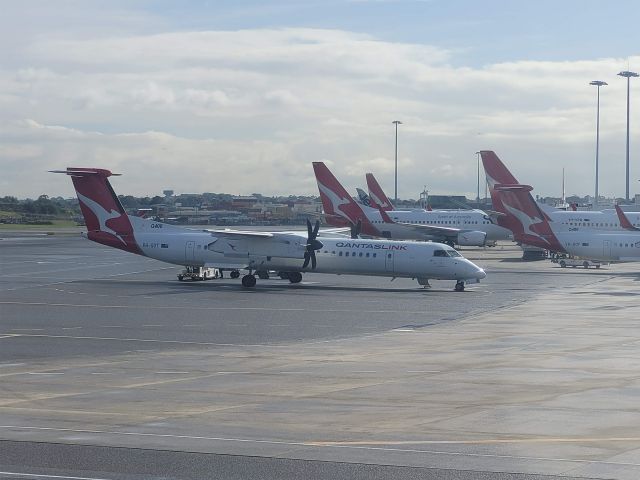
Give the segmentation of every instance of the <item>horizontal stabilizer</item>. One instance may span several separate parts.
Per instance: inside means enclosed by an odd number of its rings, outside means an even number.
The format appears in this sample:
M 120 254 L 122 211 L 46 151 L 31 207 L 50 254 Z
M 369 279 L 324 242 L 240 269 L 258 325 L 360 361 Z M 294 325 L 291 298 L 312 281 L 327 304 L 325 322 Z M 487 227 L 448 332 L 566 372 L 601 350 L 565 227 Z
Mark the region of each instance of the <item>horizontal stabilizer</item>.
M 533 187 L 529 185 L 517 184 L 496 184 L 494 187 L 495 190 L 502 191 L 522 191 L 529 192 L 533 190 Z
M 115 176 L 119 176 L 122 174 L 115 174 L 110 171 L 105 169 L 91 168 L 83 168 L 69 167 L 65 170 L 52 170 L 48 172 L 53 173 L 59 173 L 68 175 L 76 177 L 81 177 L 85 176 L 96 175 L 104 177 Z

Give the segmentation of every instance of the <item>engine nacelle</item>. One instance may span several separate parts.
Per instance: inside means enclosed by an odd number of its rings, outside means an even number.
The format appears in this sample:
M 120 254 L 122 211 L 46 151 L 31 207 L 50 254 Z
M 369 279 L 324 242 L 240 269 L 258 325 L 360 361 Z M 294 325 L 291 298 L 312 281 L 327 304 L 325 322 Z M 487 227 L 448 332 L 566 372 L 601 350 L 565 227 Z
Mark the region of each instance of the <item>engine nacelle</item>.
M 465 231 L 459 233 L 457 239 L 457 244 L 461 246 L 484 246 L 486 243 L 486 232 L 480 231 Z

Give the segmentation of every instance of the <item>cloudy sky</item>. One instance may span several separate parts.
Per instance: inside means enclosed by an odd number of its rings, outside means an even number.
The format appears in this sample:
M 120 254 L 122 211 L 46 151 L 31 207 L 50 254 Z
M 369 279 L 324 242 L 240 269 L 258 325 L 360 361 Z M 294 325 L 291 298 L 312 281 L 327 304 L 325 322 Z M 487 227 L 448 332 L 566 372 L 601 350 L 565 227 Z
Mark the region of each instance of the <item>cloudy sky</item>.
M 640 71 L 640 2 L 620 1 L 397 0 L 152 1 L 3 1 L 0 25 L 0 196 L 73 195 L 69 180 L 45 171 L 69 166 L 104 167 L 125 175 L 112 181 L 118 194 L 157 195 L 165 188 L 179 193 L 208 192 L 283 194 L 318 194 L 310 162 L 326 161 L 349 190 L 364 185 L 364 173 L 371 171 L 393 196 L 394 120 L 399 119 L 399 197 L 416 198 L 425 185 L 432 194 L 453 193 L 476 197 L 476 150 L 494 149 L 521 182 L 532 184 L 539 195 L 560 195 L 562 167 L 566 169 L 567 193 L 592 194 L 594 179 L 596 90 L 587 84 L 596 78 L 610 84 L 601 90 L 600 194 L 623 196 L 626 116 L 626 80 L 615 75 L 625 69 Z M 640 78 L 631 84 L 631 194 L 640 191 Z

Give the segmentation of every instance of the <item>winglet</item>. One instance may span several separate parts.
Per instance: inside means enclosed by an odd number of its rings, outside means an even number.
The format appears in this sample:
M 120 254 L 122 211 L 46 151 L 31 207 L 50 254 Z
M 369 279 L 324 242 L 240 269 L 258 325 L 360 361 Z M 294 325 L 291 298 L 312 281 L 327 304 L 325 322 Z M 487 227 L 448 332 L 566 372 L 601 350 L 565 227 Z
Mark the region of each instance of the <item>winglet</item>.
M 628 219 L 626 215 L 618 204 L 617 205 L 616 203 L 615 208 L 621 227 L 627 230 L 638 231 L 640 230 L 640 228 L 635 227 Z

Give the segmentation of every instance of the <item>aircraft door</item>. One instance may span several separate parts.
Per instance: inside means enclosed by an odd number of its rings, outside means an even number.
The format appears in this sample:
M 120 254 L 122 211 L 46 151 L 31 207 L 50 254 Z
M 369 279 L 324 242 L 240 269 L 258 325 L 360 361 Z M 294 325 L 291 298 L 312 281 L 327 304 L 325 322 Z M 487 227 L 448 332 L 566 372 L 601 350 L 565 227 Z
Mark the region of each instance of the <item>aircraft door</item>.
M 611 245 L 609 240 L 604 240 L 603 245 L 603 255 L 606 259 L 607 258 L 611 256 Z
M 195 259 L 195 242 L 193 241 L 187 241 L 185 245 L 185 262 L 188 264 L 193 263 Z
M 387 252 L 385 258 L 385 270 L 388 272 L 393 272 L 394 270 L 394 253 L 392 252 Z

